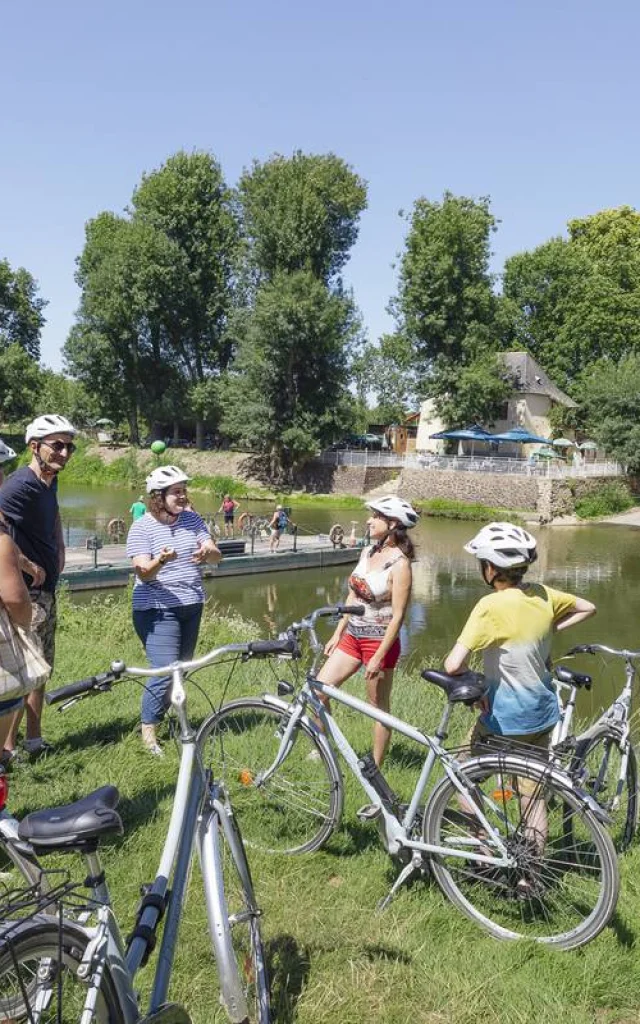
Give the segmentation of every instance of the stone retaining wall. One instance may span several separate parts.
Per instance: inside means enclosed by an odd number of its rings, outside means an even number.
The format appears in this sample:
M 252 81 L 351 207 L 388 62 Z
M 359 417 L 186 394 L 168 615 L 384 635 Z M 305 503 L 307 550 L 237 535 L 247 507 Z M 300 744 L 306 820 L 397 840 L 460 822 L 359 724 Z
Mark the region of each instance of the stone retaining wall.
M 535 514 L 538 507 L 538 482 L 536 478 L 514 475 L 431 470 L 412 470 L 404 469 L 401 475 L 398 490 L 402 497 L 412 500 L 443 498 L 469 503 L 475 503 L 505 509 L 521 509 Z
M 391 468 L 376 468 L 361 466 L 332 466 L 312 461 L 297 474 L 294 483 L 294 488 L 313 493 L 327 493 L 351 495 L 362 495 L 398 476 L 398 470 Z

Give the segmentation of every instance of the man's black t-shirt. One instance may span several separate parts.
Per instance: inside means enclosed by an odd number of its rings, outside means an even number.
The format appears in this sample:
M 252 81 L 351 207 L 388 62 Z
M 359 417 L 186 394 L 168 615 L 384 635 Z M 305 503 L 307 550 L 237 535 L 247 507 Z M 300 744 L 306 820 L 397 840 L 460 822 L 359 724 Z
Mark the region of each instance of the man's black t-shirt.
M 46 578 L 42 588 L 53 593 L 58 577 L 58 538 L 56 523 L 58 515 L 57 478 L 48 487 L 29 467 L 21 467 L 8 477 L 0 488 L 0 508 L 9 526 L 11 534 L 22 553 L 46 571 Z

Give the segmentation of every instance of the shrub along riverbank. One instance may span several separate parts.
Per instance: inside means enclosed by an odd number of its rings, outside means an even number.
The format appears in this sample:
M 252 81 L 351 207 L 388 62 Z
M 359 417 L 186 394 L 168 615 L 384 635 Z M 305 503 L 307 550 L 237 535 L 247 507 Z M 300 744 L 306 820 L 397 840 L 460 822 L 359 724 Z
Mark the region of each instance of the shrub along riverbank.
M 432 884 L 423 880 L 402 891 L 385 913 L 376 913 L 376 902 L 387 893 L 398 870 L 379 845 L 376 825 L 360 823 L 354 815 L 363 798 L 349 778 L 343 827 L 322 853 L 294 858 L 270 857 L 249 851 L 272 971 L 274 1024 L 493 1024 L 506 1020 L 520 1024 L 629 1024 L 636 1021 L 640 995 L 640 959 L 634 946 L 640 919 L 640 850 L 637 846 L 624 858 L 622 895 L 614 922 L 592 945 L 573 953 L 555 953 L 532 945 L 495 942 L 457 913 Z M 38 763 L 17 768 L 12 776 L 10 806 L 19 815 L 41 806 L 70 801 L 107 782 L 120 789 L 125 835 L 105 844 L 104 859 L 115 903 L 125 931 L 131 927 L 141 884 L 151 879 L 167 829 L 178 760 L 176 748 L 165 738 L 166 758 L 154 759 L 142 750 L 137 730 L 140 688 L 130 681 L 109 694 L 81 702 L 62 714 L 45 710 L 46 735 L 57 751 Z M 144 656 L 130 624 L 130 594 L 75 606 L 63 594 L 54 687 L 105 668 L 113 657 L 141 665 Z M 198 869 L 192 878 L 171 996 L 186 1003 L 196 1024 L 223 1024 L 209 948 Z M 394 689 L 394 711 L 425 729 L 433 729 L 441 713 L 442 696 L 420 679 L 417 670 L 400 671 Z M 210 603 L 206 608 L 199 646 L 201 652 L 216 644 L 257 636 L 260 630 Z M 291 663 L 257 662 L 235 673 L 226 698 L 273 688 L 277 678 L 295 670 Z M 389 780 L 404 796 L 415 784 L 420 761 L 409 742 L 395 736 L 388 759 Z M 207 669 L 188 690 L 193 720 L 201 718 L 222 697 L 226 669 Z M 370 723 L 340 713 L 340 723 L 359 751 L 370 747 Z M 470 726 L 470 712 L 460 707 L 454 715 L 454 733 L 461 734 Z M 154 957 L 139 978 L 144 995 L 148 995 Z M 82 879 L 82 866 L 67 857 L 59 863 Z M 349 685 L 362 694 L 362 679 Z M 434 652 L 435 663 L 445 652 Z

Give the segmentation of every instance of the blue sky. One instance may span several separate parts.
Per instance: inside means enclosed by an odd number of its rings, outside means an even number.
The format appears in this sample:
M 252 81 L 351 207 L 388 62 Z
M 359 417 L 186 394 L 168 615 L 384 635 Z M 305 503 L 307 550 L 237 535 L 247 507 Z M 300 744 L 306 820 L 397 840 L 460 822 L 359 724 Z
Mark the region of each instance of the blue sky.
M 470 196 L 491 195 L 494 213 L 502 222 L 494 240 L 494 269 L 499 271 L 506 257 L 562 232 L 568 219 L 625 203 L 639 207 L 640 159 L 638 50 L 640 7 L 635 1 L 565 0 L 458 2 L 354 0 L 246 2 L 112 0 L 108 3 L 34 1 L 3 6 L 1 58 L 0 256 L 32 271 L 49 303 L 42 347 L 43 361 L 56 367 L 79 297 L 73 280 L 74 260 L 82 248 L 84 222 L 104 209 L 122 211 L 143 171 L 156 168 L 177 148 L 213 150 L 231 184 L 251 161 L 277 153 L 335 151 L 369 182 L 369 200 L 347 274 L 372 340 L 392 326 L 384 309 L 395 288 L 394 256 L 402 248 L 405 226 L 397 211 L 410 209 L 417 196 L 439 198 L 445 189 Z

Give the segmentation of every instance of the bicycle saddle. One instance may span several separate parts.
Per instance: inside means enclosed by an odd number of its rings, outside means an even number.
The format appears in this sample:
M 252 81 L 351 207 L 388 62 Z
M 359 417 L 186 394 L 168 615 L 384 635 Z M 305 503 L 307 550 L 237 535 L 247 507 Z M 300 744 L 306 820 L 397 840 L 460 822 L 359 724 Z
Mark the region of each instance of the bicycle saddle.
M 119 800 L 119 793 L 116 787 L 108 785 L 98 789 L 79 800 L 69 804 L 35 811 L 25 817 L 21 822 L 18 829 L 19 838 L 30 843 L 34 846 L 51 850 L 77 848 L 96 841 L 100 836 L 109 833 L 122 833 L 123 828 L 121 819 L 115 809 Z
M 555 676 L 557 680 L 568 685 L 590 689 L 592 682 L 592 678 L 590 675 L 578 673 L 569 669 L 564 666 L 557 666 L 554 671 Z
M 450 703 L 461 702 L 470 706 L 480 699 L 487 692 L 488 686 L 483 674 L 469 670 L 462 674 L 450 675 L 442 671 L 427 669 L 420 673 L 425 680 L 436 685 L 445 691 Z

